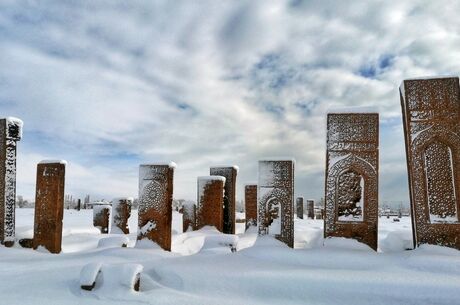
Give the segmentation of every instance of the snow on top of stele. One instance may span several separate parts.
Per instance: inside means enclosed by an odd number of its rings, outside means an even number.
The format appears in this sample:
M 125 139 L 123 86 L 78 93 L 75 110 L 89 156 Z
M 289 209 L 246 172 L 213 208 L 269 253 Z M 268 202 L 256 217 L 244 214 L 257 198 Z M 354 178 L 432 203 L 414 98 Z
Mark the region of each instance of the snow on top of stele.
M 220 164 L 218 165 L 214 165 L 210 166 L 211 170 L 213 168 L 231 168 L 235 169 L 238 174 L 239 170 L 239 166 L 235 165 L 224 164 Z
M 257 186 L 258 182 L 256 181 L 247 181 L 243 183 L 243 185 L 244 187 L 249 186 L 253 186 L 253 185 Z
M 177 164 L 174 162 L 171 161 L 167 162 L 157 162 L 143 163 L 139 165 L 141 166 L 167 166 L 174 169 L 177 168 Z
M 362 114 L 366 113 L 368 114 L 373 113 L 377 113 L 379 112 L 377 107 L 375 106 L 352 106 L 348 107 L 332 107 L 327 110 L 327 114 L 354 114 L 352 113 Z
M 215 176 L 198 176 L 197 179 L 199 181 L 223 181 L 225 184 L 226 178 L 222 176 L 217 176 L 217 175 Z
M 121 201 L 128 201 L 133 202 L 134 200 L 134 198 L 132 197 L 116 197 L 112 199 L 112 203 L 117 203 Z
M 450 78 L 460 78 L 456 75 L 438 75 L 436 76 L 425 76 L 415 77 L 404 79 L 401 83 L 399 88 L 401 93 L 402 97 L 405 98 L 405 81 L 422 80 L 432 80 Z
M 17 127 L 17 133 L 16 137 L 20 138 L 18 139 L 22 138 L 23 132 L 23 126 L 24 124 L 22 120 L 16 117 L 15 117 L 9 116 L 11 117 L 6 117 L 5 119 L 7 123 L 7 125 L 16 125 Z
M 296 162 L 295 158 L 291 157 L 281 156 L 277 157 L 267 157 L 261 158 L 257 161 L 262 162 L 279 161 L 291 161 L 294 165 Z
M 60 164 L 67 165 L 67 161 L 65 160 L 59 160 L 55 159 L 57 160 L 43 160 L 38 163 L 39 164 Z

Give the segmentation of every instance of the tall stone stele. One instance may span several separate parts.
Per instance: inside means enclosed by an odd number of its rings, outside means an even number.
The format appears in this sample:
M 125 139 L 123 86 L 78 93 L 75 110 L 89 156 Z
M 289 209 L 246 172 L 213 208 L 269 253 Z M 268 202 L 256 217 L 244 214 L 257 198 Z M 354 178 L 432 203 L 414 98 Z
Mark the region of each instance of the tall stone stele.
M 402 109 L 406 151 L 412 218 L 414 247 L 423 244 L 431 244 L 445 246 L 460 249 L 460 223 L 459 219 L 460 207 L 460 93 L 458 77 L 445 77 L 441 78 L 404 80 L 400 88 L 400 94 Z
M 197 178 L 197 196 L 196 219 L 196 230 L 198 230 L 205 226 L 214 226 L 218 231 L 223 232 L 224 224 L 223 220 L 224 200 L 224 187 L 226 178 L 221 176 L 203 176 Z
M 173 195 L 173 178 L 176 165 L 172 162 L 168 163 L 164 163 L 146 164 L 140 165 L 139 182 L 139 197 L 138 220 L 138 230 L 137 241 L 147 241 L 158 244 L 162 248 L 167 251 L 171 250 L 172 205 Z
M 315 201 L 311 199 L 306 201 L 307 205 L 307 218 L 312 219 L 316 218 L 315 217 L 314 202 Z
M 302 219 L 303 219 L 303 214 L 304 214 L 303 210 L 304 198 L 302 197 L 297 197 L 296 200 L 296 212 L 297 218 Z
M 51 253 L 61 253 L 63 211 L 64 205 L 64 197 L 65 175 L 66 161 L 52 161 L 41 161 L 37 167 L 37 179 L 34 222 L 34 228 L 33 247 L 36 249 L 41 246 L 46 248 Z
M 270 159 L 259 161 L 259 169 L 258 192 L 257 196 L 258 200 L 258 229 L 259 235 L 264 235 L 269 234 L 274 236 L 292 248 L 294 245 L 294 166 L 294 160 L 274 160 Z
M 129 234 L 129 227 L 128 222 L 131 215 L 131 210 L 133 203 L 133 197 L 123 197 L 121 198 L 114 198 L 112 201 L 112 224 L 110 232 L 113 234 Z
M 14 245 L 15 237 L 15 211 L 16 189 L 16 151 L 17 141 L 21 140 L 23 122 L 19 119 L 9 117 L 11 118 L 0 119 L 0 243 L 4 244 L 5 246 L 10 247 Z
M 226 178 L 224 187 L 225 191 L 224 196 L 223 225 L 223 233 L 230 234 L 235 234 L 236 212 L 236 180 L 238 172 L 238 167 L 234 165 L 231 166 L 227 166 L 214 166 L 210 168 L 210 176 L 221 176 Z
M 247 229 L 251 226 L 257 226 L 257 184 L 255 183 L 249 183 L 245 185 L 245 211 L 246 225 L 246 229 Z
M 379 131 L 379 113 L 337 113 L 328 113 L 327 120 L 327 149 L 326 164 L 324 237 L 339 237 L 352 238 L 366 244 L 373 249 L 377 251 L 378 219 L 378 185 Z

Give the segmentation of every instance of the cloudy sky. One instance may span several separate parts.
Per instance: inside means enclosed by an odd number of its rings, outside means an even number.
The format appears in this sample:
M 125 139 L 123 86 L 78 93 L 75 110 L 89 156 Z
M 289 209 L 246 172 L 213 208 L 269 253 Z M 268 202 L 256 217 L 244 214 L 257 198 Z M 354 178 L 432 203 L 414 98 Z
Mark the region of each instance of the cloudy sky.
M 16 1 L 2 0 L 0 4 L 0 116 L 15 116 L 24 120 L 24 135 L 18 147 L 18 194 L 34 199 L 36 163 L 43 159 L 67 159 L 66 193 L 81 197 L 88 193 L 94 198 L 111 198 L 117 196 L 137 196 L 139 163 L 174 160 L 178 165 L 175 177 L 175 198 L 196 199 L 196 176 L 208 174 L 210 164 L 235 164 L 240 166 L 238 186 L 241 200 L 243 182 L 257 180 L 257 160 L 261 158 L 287 156 L 296 158 L 296 194 L 318 199 L 324 194 L 325 136 L 325 116 L 329 108 L 367 105 L 376 107 L 380 113 L 380 200 L 407 200 L 407 182 L 398 88 L 403 79 L 417 76 L 460 75 L 460 2 L 455 1 L 192 1 Z

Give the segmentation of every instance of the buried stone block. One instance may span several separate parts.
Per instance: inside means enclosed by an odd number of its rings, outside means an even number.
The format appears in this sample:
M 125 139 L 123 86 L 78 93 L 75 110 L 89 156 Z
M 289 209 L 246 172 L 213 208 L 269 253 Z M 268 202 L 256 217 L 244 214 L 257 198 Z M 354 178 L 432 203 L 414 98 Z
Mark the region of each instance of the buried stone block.
M 327 117 L 327 144 L 325 212 L 324 237 L 338 237 L 353 238 L 367 245 L 377 251 L 378 217 L 378 160 L 379 118 L 378 113 L 329 113 Z
M 238 166 L 216 166 L 210 168 L 210 176 L 220 176 L 225 177 L 224 194 L 223 217 L 223 233 L 231 234 L 235 234 L 236 212 L 236 181 L 238 170 Z
M 157 244 L 165 250 L 170 251 L 171 247 L 172 206 L 173 192 L 173 182 L 174 170 L 176 166 L 173 162 L 166 164 L 148 164 L 140 165 L 139 180 L 139 197 L 138 220 L 138 230 L 137 241 L 147 240 Z
M 460 90 L 458 77 L 404 80 L 400 88 L 400 94 L 403 117 L 411 210 L 414 246 L 426 243 L 460 249 L 460 114 Z
M 16 189 L 16 150 L 17 142 L 22 138 L 22 121 L 15 118 L 8 118 L 4 119 L 0 119 L 0 242 L 6 246 L 9 247 L 13 246 L 15 238 L 15 211 Z
M 297 197 L 296 200 L 296 212 L 297 218 L 303 219 L 303 204 L 304 198 L 302 197 Z
M 196 214 L 196 229 L 198 230 L 205 226 L 214 226 L 218 231 L 223 232 L 223 215 L 224 193 L 224 186 L 226 178 L 221 176 L 203 176 L 197 178 L 197 184 L 198 190 Z
M 314 200 L 308 200 L 306 201 L 307 205 L 307 218 L 312 219 L 316 218 L 315 217 L 314 202 Z
M 34 235 L 33 239 L 34 249 L 42 246 L 52 253 L 61 253 L 62 231 L 62 226 L 64 199 L 65 169 L 66 165 L 66 161 L 41 161 L 37 167 L 37 174 L 34 225 Z
M 98 262 L 96 263 L 90 263 L 81 268 L 79 281 L 81 289 L 91 291 L 97 287 L 98 289 L 105 286 L 109 289 L 124 289 L 138 291 L 140 290 L 140 277 L 143 270 L 143 266 L 139 264 L 103 264 Z
M 102 203 L 98 204 L 94 204 L 93 207 L 93 226 L 99 229 L 102 234 L 108 234 L 109 230 L 110 220 L 111 208 L 110 204 L 106 203 Z
M 257 184 L 255 183 L 253 184 L 246 184 L 245 187 L 245 211 L 246 225 L 246 229 L 247 229 L 251 226 L 257 226 Z
M 112 200 L 112 219 L 111 234 L 129 234 L 129 228 L 128 221 L 130 217 L 131 213 L 131 209 L 133 202 L 133 197 L 126 197 L 124 198 L 116 198 Z
M 196 211 L 196 205 L 192 202 L 185 202 L 182 207 L 181 212 L 182 212 L 183 228 L 183 232 L 193 231 L 195 227 Z
M 259 162 L 259 171 L 258 192 L 257 196 L 258 200 L 258 229 L 259 235 L 264 235 L 269 234 L 286 243 L 291 249 L 294 245 L 294 204 L 293 200 L 294 188 L 294 160 L 264 160 Z

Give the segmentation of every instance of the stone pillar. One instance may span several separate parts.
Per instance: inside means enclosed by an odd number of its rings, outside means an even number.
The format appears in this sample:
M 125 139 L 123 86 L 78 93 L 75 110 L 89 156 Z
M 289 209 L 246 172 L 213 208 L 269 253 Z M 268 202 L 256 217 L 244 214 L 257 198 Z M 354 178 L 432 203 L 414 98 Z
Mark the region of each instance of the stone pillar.
M 257 226 L 257 184 L 255 183 L 253 184 L 246 184 L 245 187 L 245 211 L 246 225 L 246 229 L 247 229 L 251 226 Z
M 62 229 L 64 198 L 65 173 L 66 161 L 41 161 L 37 167 L 37 184 L 36 191 L 34 225 L 34 236 L 33 240 L 34 250 L 40 246 L 44 247 L 52 253 L 61 253 Z
M 286 243 L 289 247 L 293 248 L 294 244 L 294 201 L 293 197 L 294 191 L 294 160 L 264 160 L 259 162 L 259 171 L 258 192 L 257 196 L 258 200 L 258 215 L 259 235 L 269 234 Z
M 303 204 L 304 198 L 302 197 L 297 197 L 296 200 L 296 212 L 297 218 L 302 219 L 303 219 Z
M 131 215 L 131 209 L 133 202 L 133 197 L 124 197 L 122 198 L 116 198 L 112 200 L 112 225 L 110 230 L 112 234 L 129 234 L 129 228 L 128 221 Z
M 238 170 L 238 166 L 216 166 L 210 168 L 210 176 L 221 176 L 226 178 L 225 182 L 224 191 L 225 189 L 224 196 L 223 224 L 223 233 L 230 234 L 235 234 L 236 212 L 236 181 Z
M 219 176 L 203 176 L 197 178 L 197 184 L 198 188 L 197 192 L 196 225 L 196 229 L 198 230 L 205 226 L 214 226 L 218 231 L 223 232 L 223 215 L 224 193 L 225 177 Z
M 338 237 L 353 238 L 367 245 L 377 251 L 378 217 L 378 173 L 379 117 L 378 113 L 329 113 L 327 117 L 327 145 L 326 178 L 324 237 Z
M 182 210 L 183 230 L 184 233 L 187 232 L 191 230 L 193 231 L 195 227 L 196 211 L 196 205 L 192 202 L 185 202 L 182 207 L 181 212 Z
M 307 200 L 307 218 L 312 219 L 316 218 L 315 217 L 314 206 L 314 200 Z
M 15 211 L 16 189 L 16 148 L 17 142 L 22 138 L 22 128 L 23 124 L 21 120 L 14 118 L 7 118 L 5 119 L 0 119 L 0 243 L 4 244 L 5 246 L 10 247 L 14 245 L 15 235 Z
M 420 79 L 404 80 L 400 88 L 400 93 L 403 117 L 410 196 L 414 246 L 422 244 L 432 244 L 460 249 L 460 98 L 459 77 L 446 77 L 444 78 Z
M 108 234 L 109 232 L 111 209 L 112 209 L 109 203 L 95 203 L 97 204 L 93 204 L 93 226 L 99 229 L 102 234 Z
M 176 165 L 172 162 L 167 164 L 148 164 L 140 165 L 139 184 L 139 199 L 138 222 L 138 234 L 137 241 L 148 240 L 157 244 L 166 251 L 171 251 L 172 204 L 173 194 L 173 178 Z

